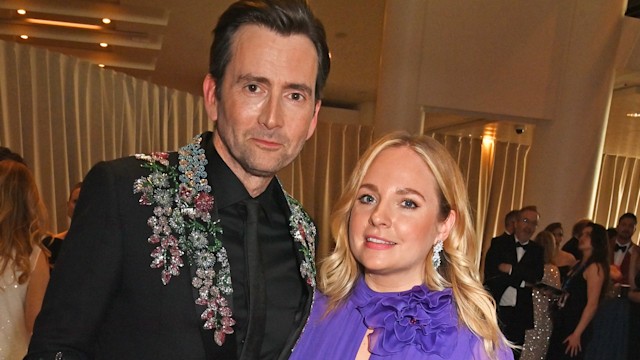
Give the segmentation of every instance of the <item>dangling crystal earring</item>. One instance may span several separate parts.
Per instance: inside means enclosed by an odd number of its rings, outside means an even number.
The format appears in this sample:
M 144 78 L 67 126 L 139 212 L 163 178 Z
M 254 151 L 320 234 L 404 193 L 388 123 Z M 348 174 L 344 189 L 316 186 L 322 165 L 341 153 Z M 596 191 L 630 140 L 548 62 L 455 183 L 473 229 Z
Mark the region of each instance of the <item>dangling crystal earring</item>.
M 432 264 L 433 262 L 434 269 L 436 269 L 440 266 L 441 262 L 440 253 L 443 249 L 443 240 L 437 239 L 434 246 L 433 251 Z

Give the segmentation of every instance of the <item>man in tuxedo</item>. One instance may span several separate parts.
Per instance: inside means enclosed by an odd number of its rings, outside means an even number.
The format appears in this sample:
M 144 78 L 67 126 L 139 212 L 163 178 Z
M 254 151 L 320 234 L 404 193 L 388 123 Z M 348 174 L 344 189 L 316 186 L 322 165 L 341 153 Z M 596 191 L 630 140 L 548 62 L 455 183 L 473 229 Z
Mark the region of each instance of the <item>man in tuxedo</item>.
M 636 230 L 637 224 L 637 218 L 635 214 L 631 213 L 624 213 L 619 219 L 616 228 L 617 235 L 613 238 L 609 239 L 610 251 L 610 262 L 620 270 L 620 276 L 612 279 L 615 283 L 630 285 L 629 273 L 631 251 L 638 251 L 638 246 L 633 243 L 631 239 Z M 630 250 L 635 247 L 637 249 Z
M 217 129 L 200 135 L 176 152 L 141 155 L 96 164 L 86 177 L 70 228 L 37 320 L 27 359 L 287 359 L 307 319 L 315 287 L 315 226 L 300 204 L 284 192 L 275 174 L 295 158 L 314 131 L 321 102 L 321 92 L 329 72 L 330 62 L 324 29 L 304 0 L 243 0 L 231 5 L 221 16 L 216 27 L 210 53 L 210 70 L 203 83 L 206 112 Z
M 519 210 L 514 235 L 496 237 L 492 242 L 486 256 L 484 276 L 486 285 L 498 305 L 498 315 L 502 331 L 509 341 L 521 346 L 524 342 L 525 330 L 533 328 L 533 310 L 532 287 L 541 280 L 544 272 L 544 263 L 543 250 L 541 246 L 530 240 L 535 233 L 539 220 L 539 215 L 535 206 L 528 206 Z M 514 356 L 519 359 L 519 351 L 514 351 Z

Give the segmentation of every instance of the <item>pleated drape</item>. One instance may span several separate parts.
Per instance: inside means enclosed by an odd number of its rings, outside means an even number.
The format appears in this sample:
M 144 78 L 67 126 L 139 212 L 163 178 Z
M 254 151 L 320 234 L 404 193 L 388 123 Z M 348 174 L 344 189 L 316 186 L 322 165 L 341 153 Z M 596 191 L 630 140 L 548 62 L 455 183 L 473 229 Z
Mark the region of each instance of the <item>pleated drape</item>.
M 490 245 L 490 239 L 503 230 L 503 218 L 508 211 L 522 207 L 523 195 L 523 190 L 526 174 L 526 162 L 529 146 L 499 141 L 484 141 L 478 138 L 462 137 L 440 134 L 431 134 L 434 138 L 444 145 L 459 165 L 468 189 L 471 206 L 475 222 L 477 239 L 475 258 L 482 270 L 483 257 Z
M 195 135 L 212 127 L 204 111 L 201 97 L 152 84 L 146 81 L 96 66 L 84 61 L 40 48 L 11 42 L 0 41 L 0 144 L 20 153 L 33 171 L 44 201 L 48 208 L 52 232 L 66 229 L 68 223 L 66 207 L 70 187 L 80 180 L 96 162 L 144 152 L 176 149 Z
M 594 210 L 594 217 L 595 222 L 609 226 L 616 226 L 619 218 L 622 214 L 630 212 L 640 216 L 640 158 L 636 158 L 619 155 L 604 155 L 600 172 L 597 195 Z

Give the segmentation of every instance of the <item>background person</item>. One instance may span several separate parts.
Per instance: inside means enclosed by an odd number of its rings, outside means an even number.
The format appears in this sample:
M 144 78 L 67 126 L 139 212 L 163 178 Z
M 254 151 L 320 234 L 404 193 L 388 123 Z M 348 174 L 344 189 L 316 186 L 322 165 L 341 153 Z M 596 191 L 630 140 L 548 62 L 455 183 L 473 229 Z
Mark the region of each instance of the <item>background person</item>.
M 485 283 L 498 305 L 498 316 L 502 330 L 508 340 L 517 345 L 523 345 L 525 337 L 525 330 L 534 328 L 534 321 L 532 287 L 542 279 L 544 272 L 544 259 L 543 250 L 541 246 L 530 240 L 535 232 L 539 221 L 539 215 L 535 206 L 526 206 L 519 211 L 518 218 L 514 235 L 498 239 L 492 243 L 486 255 L 485 268 Z M 514 348 L 514 356 L 519 359 L 520 351 Z
M 591 339 L 592 330 L 590 324 L 597 311 L 599 303 L 609 279 L 608 242 L 605 228 L 601 225 L 589 222 L 583 229 L 579 241 L 579 248 L 582 253 L 582 257 L 580 261 L 570 272 L 567 279 L 563 284 L 564 293 L 558 301 L 558 309 L 555 314 L 553 330 L 546 359 L 552 360 L 571 359 L 584 359 L 584 351 Z
M 619 219 L 616 228 L 616 237 L 609 239 L 609 253 L 611 265 L 615 266 L 615 272 L 617 276 L 611 278 L 617 284 L 622 284 L 628 286 L 630 283 L 629 272 L 632 249 L 638 247 L 630 240 L 636 231 L 637 223 L 637 218 L 635 214 L 631 213 L 624 213 Z
M 551 263 L 557 267 L 560 273 L 560 277 L 561 283 L 565 279 L 567 274 L 572 267 L 577 263 L 577 259 L 570 253 L 566 251 L 562 250 L 560 246 L 562 245 L 564 232 L 561 223 L 556 222 L 548 225 L 544 230 L 545 231 L 552 233 L 555 240 L 555 244 L 556 250 L 552 259 Z
M 544 360 L 547 352 L 550 337 L 552 329 L 552 323 L 550 309 L 551 304 L 554 297 L 553 292 L 542 287 L 536 287 L 532 290 L 534 315 L 534 325 L 533 329 L 526 330 L 521 360 L 533 360 L 535 359 Z M 560 273 L 557 266 L 552 263 L 552 259 L 555 257 L 557 250 L 556 243 L 557 239 L 550 231 L 542 231 L 536 235 L 535 242 L 544 248 L 544 273 L 541 283 L 545 284 L 557 289 L 561 287 Z
M 472 222 L 466 190 L 459 169 L 444 147 L 430 137 L 393 133 L 382 138 L 363 155 L 354 171 L 332 216 L 332 234 L 336 242 L 335 251 L 320 265 L 319 286 L 312 315 L 290 359 L 485 359 L 489 358 L 512 359 L 512 354 L 498 328 L 494 304 L 490 296 L 482 287 L 474 257 L 477 240 Z
M 572 237 L 562 246 L 562 250 L 571 253 L 577 260 L 581 260 L 582 253 L 579 249 L 579 239 L 582 233 L 582 229 L 592 220 L 588 219 L 581 219 L 574 224 L 572 228 L 572 234 L 571 232 Z
M 45 232 L 46 220 L 46 211 L 41 199 L 34 179 L 29 169 L 21 163 L 11 160 L 1 160 L 0 165 L 0 359 L 14 360 L 23 358 L 26 353 L 35 318 L 40 310 L 49 277 L 49 270 L 45 256 L 40 247 L 40 242 Z

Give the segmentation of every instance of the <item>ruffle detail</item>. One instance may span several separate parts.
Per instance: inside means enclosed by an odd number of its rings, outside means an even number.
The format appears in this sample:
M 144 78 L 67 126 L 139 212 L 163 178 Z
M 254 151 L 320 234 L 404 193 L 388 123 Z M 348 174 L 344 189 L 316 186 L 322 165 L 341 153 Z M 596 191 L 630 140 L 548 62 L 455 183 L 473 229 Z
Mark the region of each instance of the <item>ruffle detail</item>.
M 458 326 L 458 319 L 451 288 L 447 288 L 441 291 L 431 291 L 425 286 L 415 286 L 410 290 L 402 292 L 384 293 L 377 293 L 370 289 L 361 277 L 355 290 L 353 300 L 358 310 L 364 319 L 365 325 L 373 331 L 369 339 L 369 350 L 372 354 L 383 356 L 399 353 L 409 345 L 414 346 L 426 354 L 435 354 L 447 360 L 451 356 L 457 344 Z

